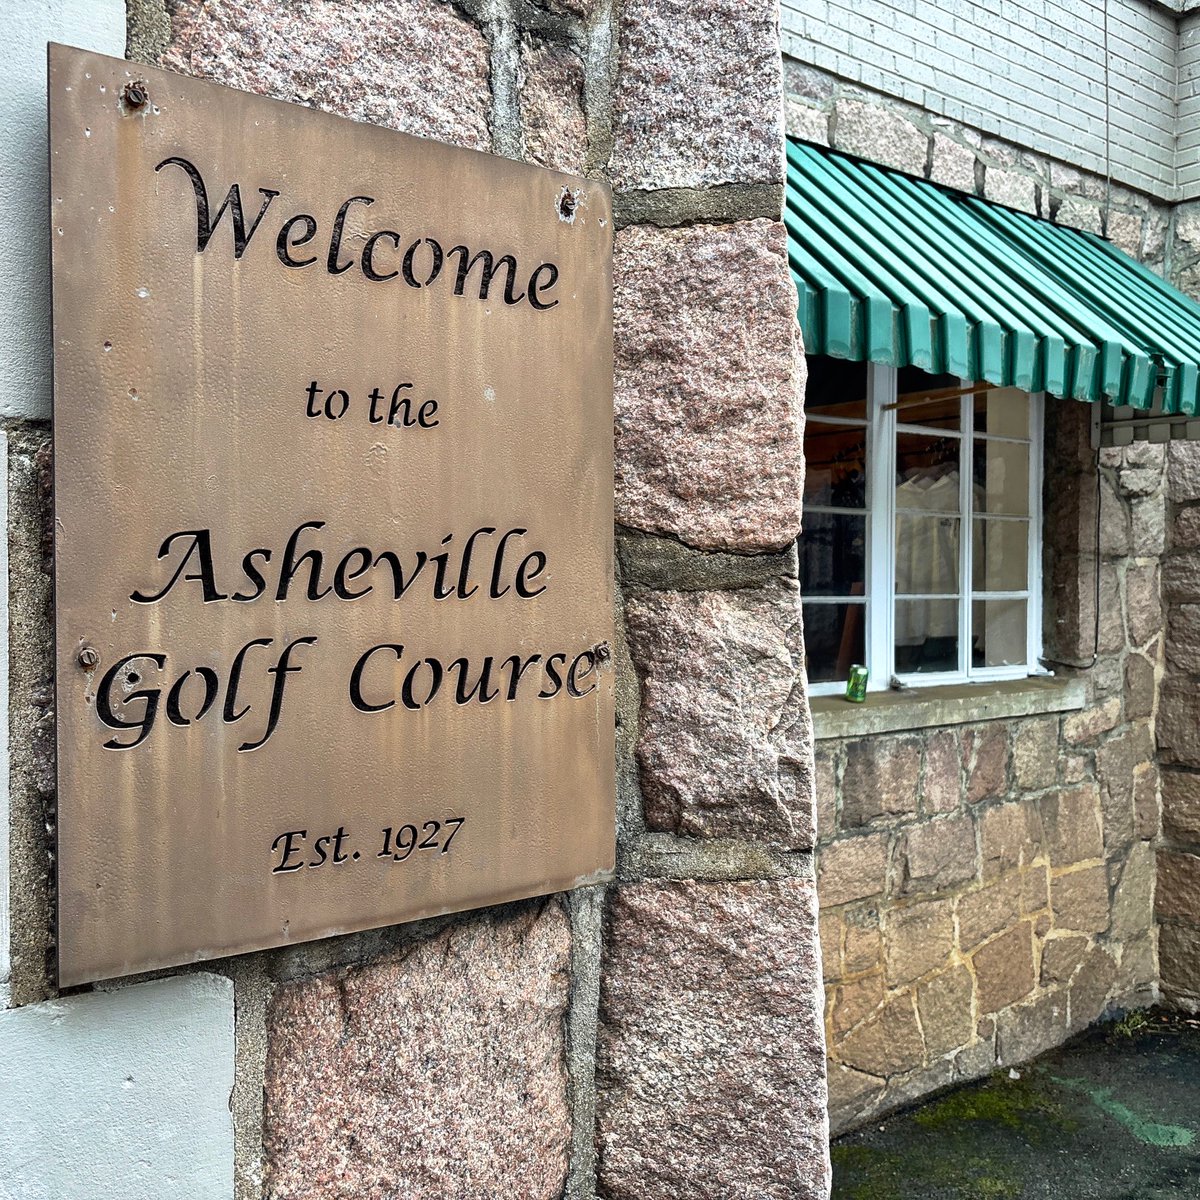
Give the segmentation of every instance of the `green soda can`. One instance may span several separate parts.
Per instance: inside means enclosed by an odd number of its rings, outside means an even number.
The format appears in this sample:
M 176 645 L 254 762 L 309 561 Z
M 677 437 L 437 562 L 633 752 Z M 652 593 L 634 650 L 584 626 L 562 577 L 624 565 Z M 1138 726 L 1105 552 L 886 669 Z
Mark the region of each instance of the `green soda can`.
M 850 667 L 845 696 L 847 700 L 857 703 L 865 702 L 869 672 L 867 666 L 856 664 Z

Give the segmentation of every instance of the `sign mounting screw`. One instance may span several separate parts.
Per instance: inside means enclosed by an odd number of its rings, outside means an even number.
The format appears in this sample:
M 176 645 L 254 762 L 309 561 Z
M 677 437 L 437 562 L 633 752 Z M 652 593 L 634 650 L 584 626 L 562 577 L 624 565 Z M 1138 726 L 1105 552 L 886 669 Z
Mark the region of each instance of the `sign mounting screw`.
M 89 671 L 94 670 L 100 661 L 100 655 L 98 650 L 93 646 L 89 644 L 85 644 L 79 650 L 77 656 L 77 660 L 80 666 L 85 670 Z
M 149 102 L 149 97 L 146 83 L 141 80 L 135 80 L 126 84 L 121 93 L 122 100 L 127 109 L 134 110 L 144 107 Z

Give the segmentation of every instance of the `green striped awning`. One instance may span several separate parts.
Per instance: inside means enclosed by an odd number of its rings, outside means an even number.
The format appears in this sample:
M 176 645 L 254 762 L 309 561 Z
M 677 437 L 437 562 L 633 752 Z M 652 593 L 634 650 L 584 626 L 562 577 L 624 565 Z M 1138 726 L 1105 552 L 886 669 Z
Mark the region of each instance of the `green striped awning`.
M 786 222 L 791 270 L 800 295 L 798 313 L 807 352 L 923 370 L 1053 395 L 1148 410 L 1161 384 L 1163 413 L 1194 415 L 1200 398 L 1200 306 L 1103 240 L 804 143 L 788 142 Z

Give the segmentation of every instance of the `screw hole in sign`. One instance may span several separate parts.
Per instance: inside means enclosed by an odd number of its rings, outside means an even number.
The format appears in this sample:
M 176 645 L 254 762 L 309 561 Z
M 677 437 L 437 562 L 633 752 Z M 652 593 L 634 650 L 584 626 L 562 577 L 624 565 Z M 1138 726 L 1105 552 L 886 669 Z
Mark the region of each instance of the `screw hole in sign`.
M 564 185 L 558 196 L 556 204 L 559 219 L 567 223 L 573 223 L 581 203 L 582 190 L 574 190 Z

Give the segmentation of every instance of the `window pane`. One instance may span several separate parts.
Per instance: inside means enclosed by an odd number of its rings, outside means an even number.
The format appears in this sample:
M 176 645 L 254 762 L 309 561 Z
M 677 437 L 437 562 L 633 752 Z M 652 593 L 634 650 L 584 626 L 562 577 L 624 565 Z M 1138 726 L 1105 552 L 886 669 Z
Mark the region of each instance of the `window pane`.
M 903 368 L 898 373 L 897 420 L 902 424 L 918 424 L 943 429 L 958 430 L 961 426 L 961 399 L 963 384 L 954 376 L 933 376 L 914 368 Z
M 825 424 L 811 418 L 807 423 L 804 440 L 806 466 L 804 500 L 806 505 L 866 508 L 866 427 Z
M 901 594 L 953 595 L 959 591 L 959 519 L 955 517 L 930 517 L 899 514 L 896 519 L 896 593 Z
M 958 604 L 956 600 L 897 600 L 895 604 L 895 669 L 898 674 L 957 671 L 958 667 Z
M 1027 645 L 1026 602 L 1022 600 L 995 600 L 991 601 L 977 601 L 972 604 L 972 666 L 977 667 L 994 667 L 1027 664 Z
M 1029 511 L 1029 445 L 976 439 L 973 448 L 973 502 L 975 511 L 1026 516 Z
M 799 543 L 801 592 L 807 596 L 844 596 L 863 595 L 865 591 L 866 517 L 814 512 L 805 514 L 802 535 Z
M 960 441 L 956 439 L 899 432 L 897 436 L 896 479 L 896 507 L 954 512 L 958 512 L 960 503 L 959 474 Z
M 1030 437 L 1029 421 L 1030 399 L 1029 394 L 1014 388 L 996 388 L 987 390 L 974 398 L 974 428 L 976 433 L 986 433 L 996 436 L 1019 438 Z
M 808 373 L 805 391 L 805 409 L 808 414 L 865 420 L 867 416 L 867 364 L 863 362 L 852 362 L 814 355 L 807 358 Z
M 972 579 L 972 586 L 974 591 L 1024 591 L 1027 585 L 1028 543 L 1030 524 L 1027 520 L 998 520 L 976 519 L 973 523 L 974 529 Z
M 847 679 L 851 665 L 865 662 L 865 604 L 803 604 L 804 641 L 809 682 L 814 683 L 840 681 Z

